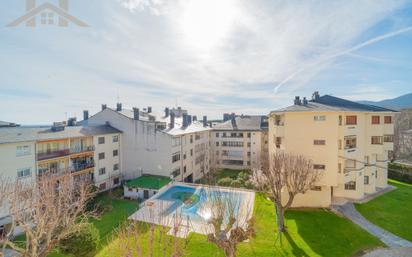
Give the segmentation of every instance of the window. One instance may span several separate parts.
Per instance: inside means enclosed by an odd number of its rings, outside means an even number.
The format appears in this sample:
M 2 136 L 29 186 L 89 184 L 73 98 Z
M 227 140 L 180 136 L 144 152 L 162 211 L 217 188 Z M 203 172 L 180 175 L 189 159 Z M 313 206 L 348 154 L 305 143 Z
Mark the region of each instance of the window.
M 251 143 L 249 141 L 247 144 L 248 147 L 251 147 Z
M 310 190 L 315 191 L 321 191 L 321 189 L 322 191 L 321 186 L 312 186 L 311 185 Z
M 193 149 L 190 150 L 190 155 L 193 156 Z
M 355 181 L 351 181 L 347 183 L 345 183 L 345 190 L 356 190 L 356 183 Z
M 103 152 L 104 153 L 99 153 L 98 157 L 99 159 L 100 160 L 105 159 L 105 153 Z
M 216 137 L 219 137 L 219 133 L 216 133 Z
M 131 192 L 133 192 L 133 188 L 132 187 L 128 187 L 128 191 Z
M 250 138 L 251 138 L 251 133 L 247 133 L 247 137 Z
M 22 178 L 27 177 L 31 175 L 31 169 L 29 168 L 23 168 L 25 169 L 21 169 L 17 171 L 17 176 L 18 178 Z
M 119 136 L 118 135 L 114 135 L 112 138 L 112 142 L 115 143 L 119 141 Z
M 393 142 L 393 140 L 394 136 L 392 135 L 384 135 L 384 142 Z
M 346 116 L 346 125 L 356 125 L 357 123 L 357 117 L 356 115 L 352 115 L 350 116 Z
M 114 185 L 118 185 L 120 181 L 121 180 L 117 177 L 118 178 L 114 178 L 113 183 Z
M 338 142 L 338 149 L 342 149 L 342 140 L 339 139 Z
M 314 145 L 325 145 L 326 143 L 326 141 L 324 140 L 314 140 Z
M 343 125 L 342 124 L 342 117 L 343 116 L 339 115 L 338 122 L 339 126 Z
M 384 119 L 384 123 L 387 124 L 392 124 L 392 116 L 385 116 Z
M 345 143 L 345 149 L 351 149 L 356 148 L 357 144 L 357 141 L 356 136 L 346 136 L 344 137 Z
M 318 170 L 325 170 L 325 165 L 321 164 L 314 164 L 313 167 L 313 169 Z
M 216 142 L 216 146 L 219 146 L 219 142 Z
M 54 24 L 54 13 L 52 12 L 44 12 L 42 13 L 41 14 L 41 24 L 44 25 L 48 24 L 50 25 Z
M 225 165 L 243 165 L 243 161 L 241 160 L 222 160 L 222 164 Z
M 99 171 L 99 175 L 102 175 L 106 174 L 106 169 L 104 168 L 100 168 Z
M 113 167 L 114 172 L 115 171 L 119 170 L 119 164 L 114 164 Z
M 115 157 L 119 155 L 119 150 L 113 150 L 113 157 Z
M 171 177 L 172 175 L 173 177 L 174 178 L 180 175 L 180 167 L 176 169 L 171 173 Z
M 338 163 L 338 173 L 341 173 L 342 171 L 342 164 L 340 163 Z
M 383 142 L 383 137 L 381 136 L 372 136 L 371 139 L 371 144 L 378 145 L 382 144 Z
M 173 154 L 172 157 L 172 163 L 174 163 L 180 160 L 180 152 L 177 152 Z
M 226 133 L 222 133 L 224 134 L 221 136 L 226 137 Z
M 369 176 L 364 176 L 364 184 L 367 185 L 369 184 Z
M 276 148 L 280 148 L 280 147 L 282 143 L 282 138 L 280 137 L 276 137 L 275 141 L 276 147 Z
M 195 137 L 195 139 L 196 141 L 201 139 L 201 135 L 200 134 L 196 134 Z
M 187 169 L 185 165 L 183 168 L 183 172 L 186 173 L 187 171 Z
M 98 144 L 104 144 L 105 142 L 105 138 L 103 137 L 99 137 L 98 140 Z
M 222 141 L 222 146 L 229 147 L 243 147 L 244 143 L 243 145 L 243 142 L 233 141 L 224 141 L 223 143 Z
M 380 116 L 372 116 L 372 124 L 380 124 Z
M 174 137 L 172 140 L 172 144 L 173 148 L 174 146 L 178 146 L 181 145 L 181 138 L 179 137 Z
M 103 183 L 99 185 L 99 190 L 101 191 L 106 189 L 106 183 Z
M 357 161 L 348 159 L 346 160 L 345 161 L 345 168 L 347 168 L 351 169 L 356 168 L 356 162 Z
M 193 143 L 193 135 L 190 135 L 190 143 Z
M 247 156 L 250 157 L 251 156 L 251 152 L 247 152 Z
M 29 145 L 26 145 L 22 146 L 17 146 L 16 151 L 16 155 L 17 157 L 22 156 L 30 155 L 31 154 L 30 147 Z
M 326 116 L 324 115 L 317 115 L 315 116 L 314 117 L 314 121 L 325 121 L 326 120 Z

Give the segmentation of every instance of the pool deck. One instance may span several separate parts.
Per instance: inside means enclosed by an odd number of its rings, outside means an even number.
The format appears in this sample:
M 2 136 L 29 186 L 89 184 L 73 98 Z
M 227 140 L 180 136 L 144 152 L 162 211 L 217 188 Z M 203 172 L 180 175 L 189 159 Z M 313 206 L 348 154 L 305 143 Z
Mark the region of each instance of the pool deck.
M 163 200 L 156 198 L 174 186 L 182 186 L 196 188 L 200 188 L 218 190 L 221 192 L 240 192 L 245 198 L 240 203 L 240 207 L 237 215 L 242 222 L 244 223 L 252 217 L 254 204 L 255 192 L 250 190 L 206 185 L 182 183 L 183 182 L 172 182 L 160 189 L 158 193 L 147 200 L 140 205 L 140 209 L 133 214 L 128 219 L 130 220 L 141 221 L 168 227 L 171 228 L 168 234 L 171 235 L 176 234 L 177 237 L 185 238 L 191 232 L 193 232 L 206 235 L 212 232 L 212 228 L 206 221 L 194 220 L 190 220 L 189 218 L 185 218 L 177 209 L 171 213 L 169 211 L 175 203 L 175 201 Z M 172 228 L 178 228 L 176 231 Z

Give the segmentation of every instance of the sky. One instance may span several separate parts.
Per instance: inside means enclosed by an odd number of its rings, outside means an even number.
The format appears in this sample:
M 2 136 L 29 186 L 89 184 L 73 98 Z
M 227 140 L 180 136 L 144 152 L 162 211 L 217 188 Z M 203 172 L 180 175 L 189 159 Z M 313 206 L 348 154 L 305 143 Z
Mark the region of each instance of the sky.
M 126 108 L 152 106 L 155 112 L 162 112 L 165 107 L 181 106 L 194 115 L 221 118 L 223 111 L 250 114 L 266 114 L 271 110 L 291 105 L 295 96 L 310 97 L 313 91 L 353 100 L 381 100 L 412 92 L 412 1 L 382 0 L 291 1 L 243 0 L 69 0 L 69 13 L 86 23 L 89 27 L 80 27 L 74 24 L 64 27 L 38 25 L 34 28 L 27 28 L 24 23 L 16 27 L 7 27 L 11 22 L 25 14 L 25 0 L 1 0 L 0 8 L 0 120 L 25 124 L 45 124 L 71 117 L 82 119 L 83 110 L 89 110 L 90 114 L 98 113 L 102 103 L 114 108 L 118 101 Z M 37 0 L 38 6 L 47 0 Z M 58 0 L 48 0 L 54 5 Z

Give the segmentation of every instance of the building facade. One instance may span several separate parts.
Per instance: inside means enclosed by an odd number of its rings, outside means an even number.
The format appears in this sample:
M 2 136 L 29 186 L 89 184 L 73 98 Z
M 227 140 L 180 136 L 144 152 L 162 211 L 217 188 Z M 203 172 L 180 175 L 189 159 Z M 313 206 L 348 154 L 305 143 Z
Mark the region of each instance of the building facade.
M 211 133 L 211 164 L 214 169 L 226 169 L 249 170 L 260 167 L 262 155 L 268 153 L 268 127 L 267 116 L 251 116 L 245 115 L 237 116 L 234 114 L 224 114 L 224 122 L 215 124 Z
M 108 124 L 122 131 L 122 135 L 123 139 L 121 147 L 122 154 L 122 163 L 125 179 L 129 180 L 147 174 L 169 177 L 179 181 L 193 182 L 201 178 L 205 173 L 209 172 L 209 133 L 210 129 L 207 123 L 206 116 L 202 121 L 198 121 L 196 116 L 187 115 L 187 111 L 180 108 L 172 109 L 166 108 L 163 114 L 157 115 L 153 114 L 151 106 L 141 111 L 137 107 L 131 110 L 123 109 L 121 104 L 117 104 L 116 110 L 109 108 L 105 105 L 102 106 L 102 110 L 89 118 L 83 120 L 82 125 L 97 125 Z
M 303 206 L 326 207 L 330 205 L 335 198 L 361 199 L 367 194 L 371 194 L 382 188 L 387 187 L 387 164 L 393 149 L 393 136 L 394 132 L 393 121 L 394 111 L 374 106 L 364 105 L 327 95 L 321 97 L 316 91 L 311 100 L 296 98 L 293 106 L 271 112 L 269 120 L 269 156 L 279 151 L 304 155 L 313 161 L 315 169 L 319 169 L 322 175 L 317 185 L 307 193 L 298 195 L 293 206 Z

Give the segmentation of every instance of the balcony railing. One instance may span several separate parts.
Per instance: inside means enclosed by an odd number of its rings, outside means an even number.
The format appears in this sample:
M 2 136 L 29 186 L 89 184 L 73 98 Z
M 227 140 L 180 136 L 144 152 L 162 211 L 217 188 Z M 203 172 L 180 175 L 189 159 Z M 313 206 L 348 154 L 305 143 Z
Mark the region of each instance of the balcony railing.
M 72 173 L 79 172 L 87 169 L 94 168 L 94 162 L 89 162 L 91 163 L 74 164 L 72 166 L 70 169 Z
M 68 169 L 62 168 L 39 168 L 38 173 L 39 176 L 41 176 L 45 174 L 52 175 L 61 175 L 66 173 L 67 171 L 68 173 Z
M 70 152 L 73 153 L 81 153 L 85 152 L 94 151 L 95 149 L 94 145 L 90 145 L 92 146 L 78 147 L 71 148 Z
M 61 150 L 52 151 L 42 152 L 38 152 L 37 155 L 37 160 L 41 161 L 42 160 L 50 159 L 60 157 L 66 156 L 70 154 L 70 150 L 68 149 L 65 149 Z

